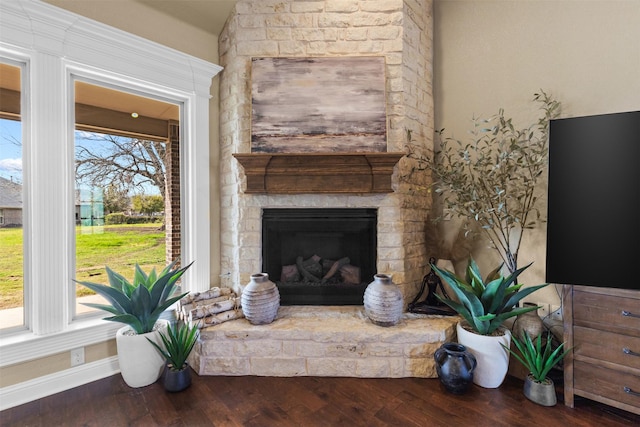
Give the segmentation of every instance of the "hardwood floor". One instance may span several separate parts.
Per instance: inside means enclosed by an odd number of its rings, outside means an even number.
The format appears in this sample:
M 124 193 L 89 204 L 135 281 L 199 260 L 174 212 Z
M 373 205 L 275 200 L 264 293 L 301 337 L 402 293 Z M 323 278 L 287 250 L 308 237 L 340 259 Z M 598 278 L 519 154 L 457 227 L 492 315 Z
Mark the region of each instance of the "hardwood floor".
M 458 396 L 447 393 L 436 379 L 369 379 L 314 377 L 279 378 L 269 377 L 201 377 L 194 374 L 192 386 L 181 393 L 166 393 L 160 383 L 137 389 L 127 387 L 120 374 L 1 412 L 0 426 L 286 426 L 450 426 L 455 425 L 486 426 L 590 426 L 640 426 L 640 417 L 586 400 L 579 400 L 573 410 L 560 403 L 554 407 L 542 407 L 527 400 L 522 393 L 522 381 L 509 376 L 499 389 L 484 389 L 474 386 L 466 394 Z

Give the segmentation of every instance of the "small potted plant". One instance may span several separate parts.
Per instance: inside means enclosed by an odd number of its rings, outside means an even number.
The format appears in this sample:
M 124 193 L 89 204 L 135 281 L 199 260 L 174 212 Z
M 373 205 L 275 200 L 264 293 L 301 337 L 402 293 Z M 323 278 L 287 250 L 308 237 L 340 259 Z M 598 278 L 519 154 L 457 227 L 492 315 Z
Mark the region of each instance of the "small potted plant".
M 179 326 L 175 326 L 169 325 L 165 334 L 160 332 L 160 337 L 162 342 L 162 346 L 149 339 L 149 341 L 160 353 L 166 361 L 163 377 L 163 383 L 166 390 L 172 392 L 182 391 L 191 385 L 191 377 L 190 368 L 187 359 L 199 337 L 199 330 L 196 326 L 190 327 L 184 323 Z
M 120 370 L 124 380 L 130 387 L 142 387 L 153 383 L 161 376 L 164 360 L 148 342 L 147 337 L 156 342 L 160 340 L 159 331 L 167 327 L 168 321 L 159 320 L 162 313 L 188 293 L 175 295 L 176 283 L 191 264 L 181 268 L 175 268 L 177 259 L 157 274 L 155 268 L 147 275 L 137 263 L 132 284 L 123 276 L 106 267 L 109 286 L 90 282 L 76 282 L 104 297 L 108 304 L 82 303 L 87 306 L 103 310 L 113 314 L 105 320 L 127 324 L 116 332 L 116 341 Z
M 511 337 L 510 331 L 502 326 L 506 319 L 540 308 L 536 306 L 518 308 L 517 304 L 526 296 L 547 285 L 543 284 L 524 288 L 522 284 L 515 284 L 516 277 L 532 264 L 530 264 L 517 270 L 505 277 L 500 274 L 501 266 L 495 269 L 483 280 L 476 262 L 470 257 L 466 272 L 466 278 L 460 278 L 450 271 L 441 269 L 432 264 L 431 267 L 454 292 L 458 301 L 436 294 L 437 298 L 457 312 L 464 320 L 457 325 L 458 342 L 466 347 L 477 358 L 477 367 L 474 373 L 474 383 L 484 388 L 495 388 L 501 385 L 508 371 L 509 355 L 500 345 L 509 346 Z
M 545 406 L 554 406 L 557 402 L 555 387 L 553 380 L 547 376 L 550 370 L 563 359 L 570 349 L 563 350 L 564 343 L 560 344 L 555 350 L 552 350 L 552 343 L 550 331 L 546 337 L 546 343 L 543 347 L 542 340 L 542 334 L 537 336 L 535 344 L 528 334 L 523 334 L 523 338 L 519 339 L 514 336 L 512 340 L 518 351 L 517 352 L 506 346 L 502 346 L 508 351 L 521 363 L 530 371 L 525 380 L 523 391 L 524 395 L 530 400 L 538 404 Z

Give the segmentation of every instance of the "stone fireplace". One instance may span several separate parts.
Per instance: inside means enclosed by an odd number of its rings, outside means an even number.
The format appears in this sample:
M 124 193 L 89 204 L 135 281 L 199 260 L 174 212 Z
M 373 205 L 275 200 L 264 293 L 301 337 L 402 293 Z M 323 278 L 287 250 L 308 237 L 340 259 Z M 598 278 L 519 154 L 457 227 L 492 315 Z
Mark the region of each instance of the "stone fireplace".
M 430 0 L 379 0 L 339 2 L 273 1 L 240 0 L 220 37 L 221 79 L 221 149 L 221 255 L 222 284 L 240 291 L 251 275 L 264 269 L 262 224 L 264 211 L 270 209 L 316 209 L 320 208 L 373 209 L 377 210 L 375 245 L 375 273 L 390 274 L 403 291 L 405 302 L 410 301 L 418 291 L 422 278 L 428 269 L 425 228 L 432 197 L 426 189 L 430 178 L 423 173 L 410 173 L 413 165 L 409 159 L 403 157 L 395 167 L 391 176 L 390 192 L 369 192 L 358 187 L 352 192 L 304 192 L 268 191 L 261 193 L 248 191 L 247 171 L 234 156 L 251 154 L 251 62 L 253 57 L 385 56 L 385 91 L 387 118 L 387 152 L 406 153 L 410 144 L 413 151 L 432 151 L 433 128 L 431 66 L 432 48 L 432 5 Z
M 315 164 L 322 163 L 331 171 L 324 175 L 342 184 L 300 189 L 297 184 L 306 178 L 303 170 L 295 171 L 300 178 L 288 185 L 270 182 L 266 168 L 277 163 L 279 171 L 290 169 L 286 155 L 272 159 L 251 154 L 251 63 L 253 57 L 383 56 L 385 60 L 385 91 L 387 126 L 387 153 L 429 153 L 433 150 L 432 65 L 432 0 L 305 1 L 239 0 L 220 37 L 219 51 L 221 60 L 220 103 L 221 260 L 222 284 L 240 293 L 252 274 L 266 270 L 278 280 L 284 268 L 317 255 L 332 261 L 346 258 L 361 271 L 361 283 L 346 306 L 332 300 L 326 304 L 316 299 L 308 306 L 298 298 L 293 305 L 282 305 L 273 324 L 256 326 L 244 320 L 226 322 L 203 330 L 190 362 L 199 374 L 222 375 L 405 377 L 436 377 L 432 352 L 454 336 L 456 318 L 407 314 L 399 325 L 389 328 L 376 327 L 365 317 L 361 302 L 361 291 L 374 273 L 388 273 L 403 292 L 405 305 L 414 298 L 428 269 L 426 229 L 431 203 L 428 174 L 415 170 L 411 158 L 403 157 L 381 176 L 380 155 L 365 153 L 355 160 L 347 153 L 338 160 L 369 170 L 369 180 L 349 186 L 345 168 L 332 167 L 334 160 L 329 154 L 305 161 Z M 333 230 L 325 223 L 319 230 L 304 224 L 305 218 L 286 217 L 276 228 L 276 244 L 270 243 L 272 214 L 316 213 L 320 210 L 342 213 L 344 223 L 355 211 L 369 216 L 364 232 L 357 236 L 349 231 L 359 224 Z M 283 247 L 315 239 L 320 231 L 325 235 L 314 243 L 319 249 L 300 249 L 282 255 Z M 294 238 L 287 237 L 287 222 L 295 223 Z M 369 251 L 349 246 L 362 240 Z M 295 165 L 304 164 L 299 155 Z

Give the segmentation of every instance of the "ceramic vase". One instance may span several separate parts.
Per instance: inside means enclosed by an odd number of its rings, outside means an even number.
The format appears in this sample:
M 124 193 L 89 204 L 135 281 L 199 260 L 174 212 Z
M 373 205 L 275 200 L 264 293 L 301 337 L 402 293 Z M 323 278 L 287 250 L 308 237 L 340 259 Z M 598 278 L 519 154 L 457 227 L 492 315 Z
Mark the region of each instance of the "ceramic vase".
M 242 292 L 241 299 L 241 305 L 245 317 L 251 324 L 258 325 L 272 323 L 276 316 L 280 305 L 280 295 L 277 286 L 270 280 L 267 273 L 252 274 L 250 282 L 245 287 Z
M 173 392 L 177 392 L 187 389 L 191 384 L 191 369 L 186 362 L 182 369 L 178 370 L 173 370 L 171 364 L 166 364 L 163 374 L 163 384 L 166 391 Z
M 512 328 L 512 333 L 519 339 L 524 339 L 524 334 L 527 334 L 533 341 L 543 332 L 544 328 L 543 321 L 538 315 L 537 309 L 517 316 Z M 522 307 L 537 307 L 537 304 L 525 302 Z
M 554 382 L 548 378 L 543 382 L 536 382 L 533 376 L 530 373 L 525 380 L 523 391 L 524 395 L 530 400 L 542 406 L 552 406 L 556 405 L 557 401 Z
M 387 327 L 395 325 L 399 323 L 402 317 L 404 305 L 401 291 L 398 286 L 393 283 L 390 275 L 384 274 L 376 274 L 373 281 L 366 288 L 364 294 L 364 305 L 365 313 L 371 322 L 379 326 Z
M 443 344 L 434 354 L 437 375 L 446 390 L 454 394 L 463 394 L 473 382 L 473 373 L 477 365 L 477 362 L 473 354 L 468 351 L 465 346 L 458 343 L 447 342 Z
M 162 342 L 159 334 L 165 332 L 169 322 L 165 320 L 159 320 L 154 331 L 144 334 L 135 334 L 133 330 L 130 326 L 126 326 L 119 329 L 116 334 L 116 341 L 119 365 L 122 377 L 127 385 L 134 388 L 147 386 L 157 381 L 162 374 L 165 360 L 158 350 L 147 340 L 147 337 L 162 347 Z
M 475 357 L 477 361 L 477 367 L 474 372 L 473 383 L 485 388 L 496 388 L 500 386 L 504 380 L 508 371 L 509 361 L 509 353 L 500 345 L 503 344 L 508 348 L 511 341 L 511 332 L 505 328 L 500 328 L 502 335 L 493 336 L 489 335 L 481 335 L 467 330 L 458 322 L 457 330 L 458 343 L 464 345 Z

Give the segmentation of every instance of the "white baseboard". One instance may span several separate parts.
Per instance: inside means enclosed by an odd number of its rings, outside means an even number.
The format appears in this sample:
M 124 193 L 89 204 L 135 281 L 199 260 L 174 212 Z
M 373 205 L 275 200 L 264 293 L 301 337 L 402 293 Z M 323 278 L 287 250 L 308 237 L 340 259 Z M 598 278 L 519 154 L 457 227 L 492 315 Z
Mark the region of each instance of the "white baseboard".
M 62 371 L 40 377 L 14 385 L 0 388 L 0 411 L 26 403 L 110 376 L 120 372 L 117 355 L 112 357 L 93 362 L 88 363 Z

